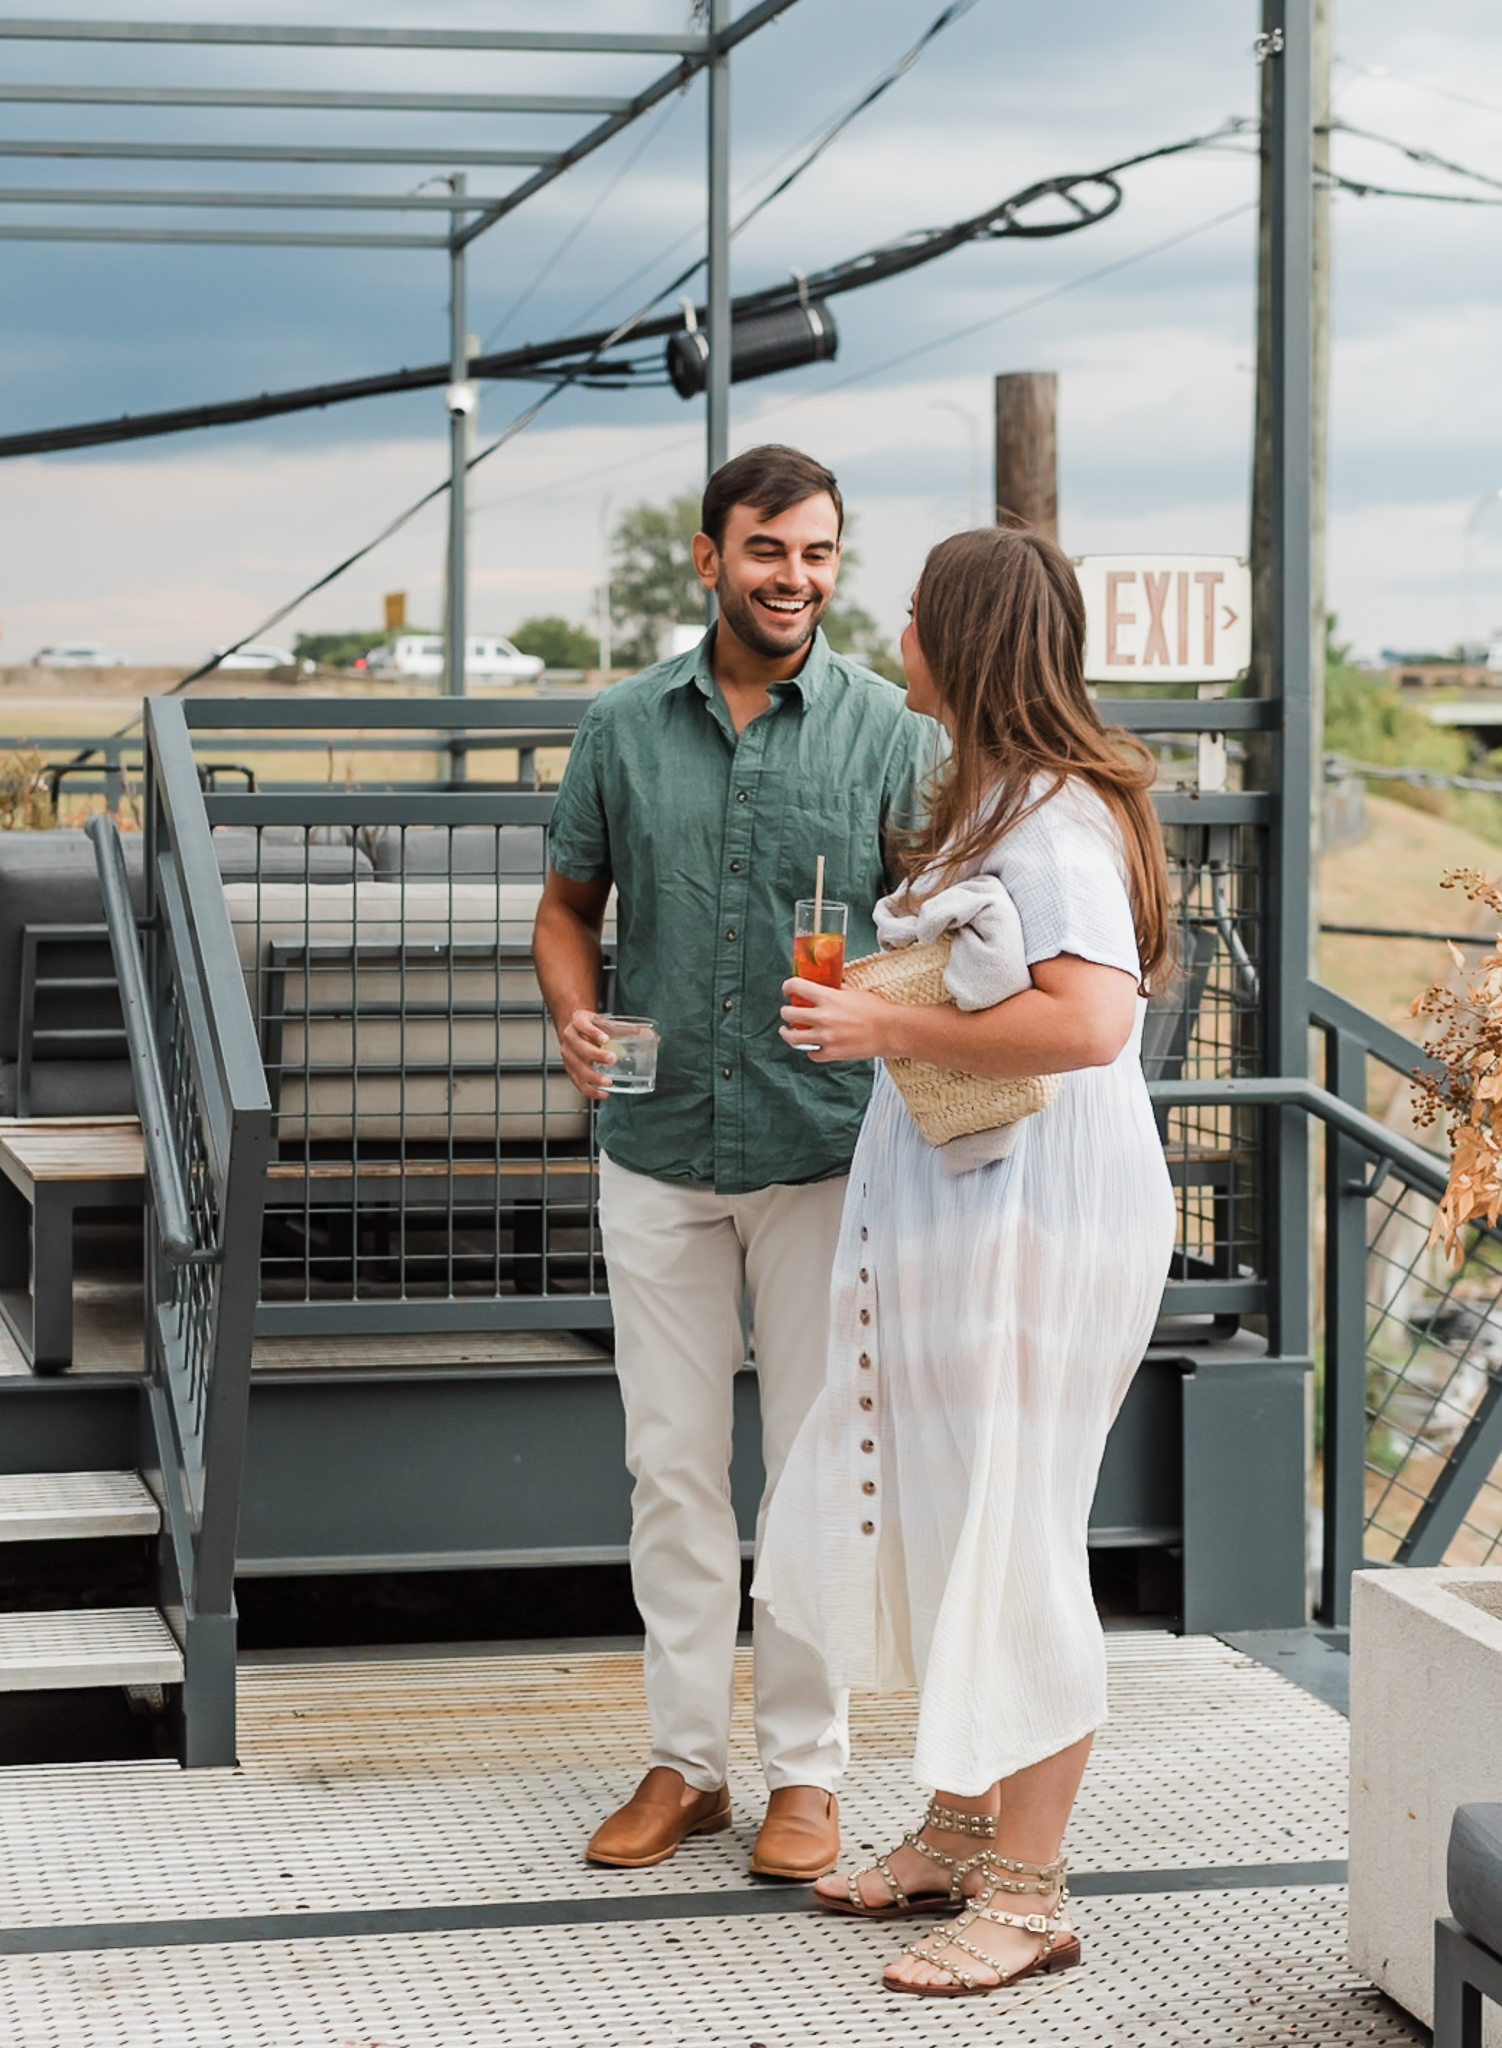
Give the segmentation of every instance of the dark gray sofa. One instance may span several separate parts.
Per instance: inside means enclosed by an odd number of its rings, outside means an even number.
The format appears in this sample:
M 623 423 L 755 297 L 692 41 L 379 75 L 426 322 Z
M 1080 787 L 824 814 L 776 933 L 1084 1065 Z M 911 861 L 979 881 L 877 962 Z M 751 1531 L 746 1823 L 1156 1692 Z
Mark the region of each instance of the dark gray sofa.
M 1453 1918 L 1435 1922 L 1435 1961 L 1434 2048 L 1483 2048 L 1484 1998 L 1502 2005 L 1502 1804 L 1478 1803 L 1459 1806 L 1453 1816 L 1447 1863 L 1447 1889 Z

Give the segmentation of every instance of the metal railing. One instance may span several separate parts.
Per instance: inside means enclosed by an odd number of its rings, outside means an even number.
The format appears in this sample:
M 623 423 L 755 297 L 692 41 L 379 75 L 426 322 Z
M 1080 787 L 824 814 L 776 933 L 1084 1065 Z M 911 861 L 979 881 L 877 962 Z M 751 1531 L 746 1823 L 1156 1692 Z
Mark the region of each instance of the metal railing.
M 368 729 L 365 744 L 448 721 L 496 746 L 577 721 L 582 705 L 171 703 L 148 711 L 147 789 L 157 792 L 151 863 L 164 899 L 194 866 L 224 976 L 245 993 L 236 1012 L 267 1094 L 266 1212 L 219 1237 L 237 1271 L 247 1271 L 260 1335 L 576 1328 L 606 1325 L 610 1311 L 594 1206 L 595 1157 L 589 1116 L 564 1077 L 529 958 L 530 918 L 543 875 L 550 796 L 521 790 L 203 789 L 193 741 L 296 724 Z M 1163 1306 L 1178 1327 L 1265 1327 L 1272 1355 L 1307 1365 L 1307 1321 L 1290 1322 L 1309 1265 L 1311 1231 L 1297 1161 L 1311 1117 L 1326 1130 L 1323 1292 L 1315 1354 L 1321 1372 L 1322 1617 L 1343 1620 L 1350 1571 L 1364 1562 L 1492 1557 L 1502 1542 L 1502 1486 L 1491 1476 L 1502 1442 L 1502 1241 L 1480 1231 L 1458 1276 L 1425 1247 L 1445 1162 L 1367 1112 L 1369 1065 L 1411 1074 L 1422 1049 L 1324 989 L 1300 986 L 1296 1000 L 1326 1042 L 1325 1082 L 1267 1074 L 1269 797 L 1256 791 L 1180 785 L 1158 793 L 1179 904 L 1181 980 L 1150 1021 L 1150 1081 L 1179 1202 L 1180 1230 Z M 1202 736 L 1266 731 L 1272 713 L 1259 703 L 1121 705 L 1127 722 L 1190 755 Z M 174 1142 L 192 1188 L 191 1130 L 181 1123 Z M 183 1012 L 195 1043 L 203 1023 L 190 1001 Z
M 184 1653 L 182 1759 L 189 1764 L 229 1764 L 235 1757 L 235 1557 L 257 1287 L 253 1249 L 258 1238 L 272 1118 L 195 772 L 169 750 L 147 758 L 146 827 L 150 848 L 146 913 L 138 936 L 117 827 L 107 818 L 91 826 L 144 1137 L 150 1195 L 146 1221 L 146 1377 L 153 1449 L 145 1474 L 164 1510 L 159 1562 L 163 1609 Z

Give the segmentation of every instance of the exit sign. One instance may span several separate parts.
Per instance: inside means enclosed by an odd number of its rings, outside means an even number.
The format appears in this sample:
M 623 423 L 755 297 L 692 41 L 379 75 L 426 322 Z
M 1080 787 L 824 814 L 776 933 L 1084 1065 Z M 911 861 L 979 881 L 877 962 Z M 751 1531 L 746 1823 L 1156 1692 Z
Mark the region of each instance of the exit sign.
M 1230 682 L 1248 670 L 1251 654 L 1251 586 L 1249 565 L 1234 557 L 1190 554 L 1085 556 L 1074 563 L 1086 606 L 1085 676 L 1091 682 Z

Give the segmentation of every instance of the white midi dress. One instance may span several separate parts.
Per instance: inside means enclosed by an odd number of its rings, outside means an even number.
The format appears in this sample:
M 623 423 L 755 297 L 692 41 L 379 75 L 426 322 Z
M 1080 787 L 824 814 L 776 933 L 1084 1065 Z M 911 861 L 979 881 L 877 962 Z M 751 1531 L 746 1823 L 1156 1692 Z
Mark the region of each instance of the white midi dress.
M 970 1795 L 1082 1738 L 1106 1719 L 1106 1656 L 1087 1571 L 1086 1525 L 1106 1436 L 1151 1334 L 1174 1241 L 1176 1208 L 1140 1064 L 1142 1004 L 1130 1042 L 1111 1066 L 1069 1073 L 1052 1105 L 1023 1121 L 1008 1156 L 958 1175 L 921 1135 L 882 1065 L 853 1160 L 833 1277 L 828 1378 L 796 1441 L 771 1503 L 753 1590 L 782 1627 L 821 1651 L 834 1683 L 867 1690 L 921 1689 L 914 1772 L 919 1785 Z M 997 876 L 1015 901 L 1030 965 L 1065 953 L 1139 974 L 1119 832 L 1098 796 L 1073 781 L 970 869 Z

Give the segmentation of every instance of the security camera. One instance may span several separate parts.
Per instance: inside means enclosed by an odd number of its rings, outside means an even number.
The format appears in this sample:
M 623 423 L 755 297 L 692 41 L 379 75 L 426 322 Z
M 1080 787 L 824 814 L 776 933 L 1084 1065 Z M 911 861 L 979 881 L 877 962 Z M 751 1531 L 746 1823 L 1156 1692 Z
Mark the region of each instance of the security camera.
M 477 411 L 479 398 L 479 384 L 473 380 L 464 380 L 449 384 L 445 391 L 445 403 L 451 418 L 472 418 Z

